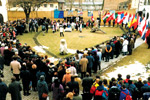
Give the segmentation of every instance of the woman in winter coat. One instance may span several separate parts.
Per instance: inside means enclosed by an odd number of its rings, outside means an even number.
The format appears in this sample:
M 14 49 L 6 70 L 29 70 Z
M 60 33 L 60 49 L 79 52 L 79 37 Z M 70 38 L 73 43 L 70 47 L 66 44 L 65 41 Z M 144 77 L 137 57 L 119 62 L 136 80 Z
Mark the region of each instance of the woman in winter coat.
M 52 100 L 61 100 L 62 96 L 63 92 L 64 94 L 64 89 L 62 85 L 59 83 L 58 79 L 55 79 L 53 84 L 52 84 L 51 88 L 53 95 L 52 96 Z
M 42 97 L 43 93 L 48 94 L 48 86 L 45 80 L 45 79 L 44 75 L 41 75 L 40 78 L 40 80 L 38 80 L 37 86 L 39 98 L 39 100 L 45 100 L 47 99 Z

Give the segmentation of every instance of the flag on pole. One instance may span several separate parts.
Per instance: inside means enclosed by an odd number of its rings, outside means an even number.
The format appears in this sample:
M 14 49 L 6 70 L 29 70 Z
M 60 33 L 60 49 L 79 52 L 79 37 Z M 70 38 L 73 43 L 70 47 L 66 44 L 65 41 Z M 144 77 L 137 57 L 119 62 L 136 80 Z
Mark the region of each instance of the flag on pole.
M 127 24 L 129 20 L 129 14 L 127 14 L 127 15 L 123 21 L 123 24 Z
M 121 17 L 124 17 L 122 18 L 121 19 L 119 23 L 120 24 L 125 20 L 128 14 L 126 12 L 125 15 L 123 13 Z
M 109 21 L 114 19 L 114 13 L 112 14 L 106 19 L 106 23 L 109 22 Z
M 131 15 L 129 19 L 128 26 L 130 29 L 131 27 L 131 25 L 133 20 L 135 16 L 136 15 Z
M 108 13 L 104 15 L 102 19 L 104 20 L 102 21 L 106 21 L 107 19 L 110 15 L 110 13 Z
M 118 18 L 117 16 L 118 20 L 117 18 L 117 23 L 121 23 L 120 22 L 124 16 L 124 12 L 118 12 Z
M 92 13 L 91 20 L 94 21 L 94 18 Z

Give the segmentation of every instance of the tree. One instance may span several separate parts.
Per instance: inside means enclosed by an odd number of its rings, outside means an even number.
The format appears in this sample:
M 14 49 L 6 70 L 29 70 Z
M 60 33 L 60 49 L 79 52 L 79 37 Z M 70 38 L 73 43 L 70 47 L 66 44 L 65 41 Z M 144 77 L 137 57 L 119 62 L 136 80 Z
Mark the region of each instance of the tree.
M 48 1 L 50 0 L 8 0 L 8 5 L 10 8 L 14 6 L 15 5 L 17 7 L 21 7 L 23 10 L 25 14 L 26 18 L 26 22 L 30 21 L 29 20 L 29 18 L 31 11 L 39 10 L 38 9 L 42 4 L 47 2 Z

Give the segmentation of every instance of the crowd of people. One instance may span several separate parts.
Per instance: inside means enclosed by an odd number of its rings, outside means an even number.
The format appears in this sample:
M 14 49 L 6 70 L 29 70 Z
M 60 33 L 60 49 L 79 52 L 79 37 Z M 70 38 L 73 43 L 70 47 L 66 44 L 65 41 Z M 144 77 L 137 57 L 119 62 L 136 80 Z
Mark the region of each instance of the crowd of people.
M 29 96 L 31 90 L 38 91 L 39 100 L 46 100 L 50 91 L 52 92 L 52 99 L 55 100 L 93 100 L 91 99 L 98 100 L 125 100 L 126 97 L 131 98 L 134 100 L 141 98 L 145 100 L 144 98 L 150 96 L 145 92 L 150 92 L 149 87 L 150 78 L 148 78 L 148 83 L 147 81 L 143 81 L 139 78 L 138 82 L 134 83 L 130 78 L 130 75 L 128 75 L 126 80 L 122 79 L 120 74 L 118 75 L 118 79 L 112 78 L 110 82 L 106 79 L 101 79 L 100 76 L 96 76 L 96 78 L 91 77 L 99 70 L 101 70 L 101 61 L 103 60 L 107 62 L 115 57 L 117 58 L 120 54 L 127 55 L 127 54 L 131 55 L 134 44 L 136 40 L 136 35 L 130 33 L 124 34 L 120 37 L 121 36 L 115 36 L 114 38 L 107 42 L 92 48 L 87 48 L 83 51 L 78 50 L 74 57 L 68 58 L 64 61 L 60 60 L 58 64 L 54 65 L 48 58 L 48 56 L 40 56 L 34 51 L 32 49 L 28 44 L 21 44 L 15 35 L 21 35 L 25 32 L 31 32 L 35 31 L 38 32 L 38 27 L 44 25 L 47 32 L 48 32 L 48 27 L 51 22 L 49 19 L 31 19 L 28 26 L 24 20 L 20 20 L 11 22 L 4 23 L 3 25 L 0 25 L 0 76 L 1 74 L 0 83 L 0 100 L 6 100 L 6 94 L 9 92 L 11 95 L 12 100 L 21 100 L 21 91 L 23 90 L 23 96 Z M 10 66 L 11 71 L 13 75 L 11 79 L 11 83 L 7 86 L 2 78 L 5 77 L 3 74 L 4 65 Z M 56 20 L 54 23 L 57 24 Z M 89 23 L 85 25 L 90 25 Z M 138 93 L 140 95 L 135 95 Z

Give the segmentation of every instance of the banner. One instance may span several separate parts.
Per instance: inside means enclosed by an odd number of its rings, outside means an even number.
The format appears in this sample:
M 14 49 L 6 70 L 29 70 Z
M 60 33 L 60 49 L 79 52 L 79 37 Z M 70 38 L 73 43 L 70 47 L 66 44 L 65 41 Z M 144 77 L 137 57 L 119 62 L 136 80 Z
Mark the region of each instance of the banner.
M 83 16 L 83 12 L 82 11 L 78 11 L 78 16 Z
M 54 18 L 64 18 L 64 11 L 54 10 Z
M 68 11 L 68 16 L 72 16 L 73 15 L 73 11 L 71 10 Z
M 88 11 L 88 15 L 90 18 L 93 14 L 93 11 Z

